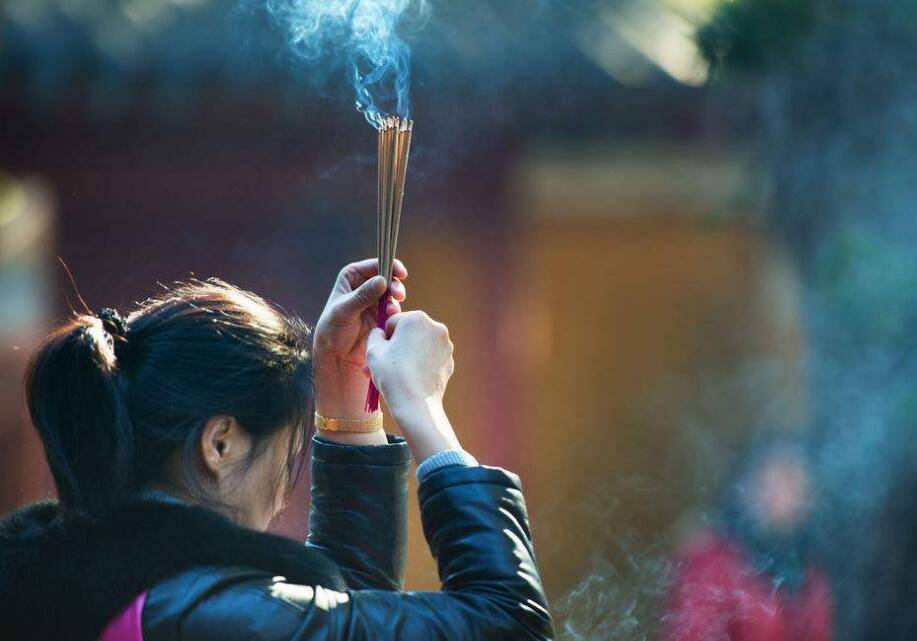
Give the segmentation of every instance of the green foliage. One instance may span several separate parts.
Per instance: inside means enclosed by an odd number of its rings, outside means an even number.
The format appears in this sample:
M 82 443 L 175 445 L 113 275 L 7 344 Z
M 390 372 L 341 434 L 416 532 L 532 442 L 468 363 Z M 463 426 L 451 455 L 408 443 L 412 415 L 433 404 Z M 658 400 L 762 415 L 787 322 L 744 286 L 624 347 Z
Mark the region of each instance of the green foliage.
M 718 73 L 725 71 L 764 71 L 790 58 L 816 25 L 816 4 L 810 0 L 725 0 L 716 10 L 711 20 L 697 32 L 697 40 L 699 48 L 713 70 Z
M 835 324 L 843 319 L 846 329 L 861 345 L 884 346 L 891 347 L 912 342 L 914 338 L 914 311 L 917 304 L 917 255 L 905 238 L 898 242 L 883 230 L 877 231 L 851 221 L 841 229 L 831 243 L 826 243 L 815 266 L 814 283 L 834 317 Z
M 892 37 L 917 38 L 917 0 L 721 0 L 708 23 L 701 27 L 696 36 L 699 48 L 715 73 L 734 72 L 764 72 L 789 64 L 799 57 L 801 47 L 815 32 L 842 33 L 866 26 Z

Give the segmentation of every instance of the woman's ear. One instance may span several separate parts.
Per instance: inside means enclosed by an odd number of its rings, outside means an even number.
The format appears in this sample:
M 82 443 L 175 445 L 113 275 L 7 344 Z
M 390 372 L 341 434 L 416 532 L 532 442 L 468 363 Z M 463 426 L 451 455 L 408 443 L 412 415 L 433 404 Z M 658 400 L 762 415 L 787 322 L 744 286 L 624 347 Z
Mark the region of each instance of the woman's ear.
M 232 466 L 231 464 L 247 455 L 251 444 L 251 439 L 241 427 L 234 417 L 220 415 L 211 417 L 207 420 L 201 433 L 199 445 L 200 454 L 205 470 L 213 479 L 218 481 L 222 479 Z

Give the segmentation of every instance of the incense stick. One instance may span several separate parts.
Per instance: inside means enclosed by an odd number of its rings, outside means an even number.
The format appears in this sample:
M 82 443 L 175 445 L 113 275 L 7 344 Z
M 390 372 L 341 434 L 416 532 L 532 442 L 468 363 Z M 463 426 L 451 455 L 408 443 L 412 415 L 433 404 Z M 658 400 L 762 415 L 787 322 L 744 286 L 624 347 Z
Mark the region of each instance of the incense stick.
M 397 247 L 407 167 L 410 149 L 413 121 L 396 117 L 388 117 L 383 120 L 378 134 L 377 201 L 377 253 L 379 261 L 379 272 L 390 285 L 393 275 L 393 266 Z M 387 309 L 391 298 L 388 292 L 378 302 L 376 321 L 377 327 L 384 328 L 387 318 Z M 376 411 L 379 406 L 379 393 L 371 380 L 365 406 L 366 411 Z

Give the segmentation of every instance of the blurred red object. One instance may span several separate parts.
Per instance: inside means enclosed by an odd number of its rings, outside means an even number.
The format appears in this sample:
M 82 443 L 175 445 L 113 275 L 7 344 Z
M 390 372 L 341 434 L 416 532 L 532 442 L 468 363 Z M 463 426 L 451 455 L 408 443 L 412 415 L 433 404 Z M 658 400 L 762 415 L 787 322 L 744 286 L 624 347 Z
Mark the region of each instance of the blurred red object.
M 818 569 L 810 565 L 800 586 L 794 589 L 783 586 L 769 574 L 759 571 L 740 547 L 726 536 L 711 531 L 688 544 L 677 559 L 677 571 L 667 604 L 662 637 L 663 641 L 832 641 L 832 607 L 828 580 Z

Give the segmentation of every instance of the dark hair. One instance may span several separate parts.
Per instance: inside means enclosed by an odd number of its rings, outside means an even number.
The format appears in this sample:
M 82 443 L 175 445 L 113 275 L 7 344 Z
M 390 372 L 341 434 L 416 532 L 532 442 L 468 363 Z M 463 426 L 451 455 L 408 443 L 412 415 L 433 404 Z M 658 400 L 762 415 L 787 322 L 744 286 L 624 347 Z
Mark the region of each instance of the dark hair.
M 216 279 L 179 283 L 158 297 L 144 302 L 124 320 L 110 309 L 95 315 L 80 315 L 52 333 L 33 355 L 26 376 L 26 395 L 31 418 L 41 438 L 63 508 L 98 515 L 116 507 L 160 477 L 169 459 L 184 450 L 186 475 L 194 483 L 193 462 L 194 447 L 208 418 L 219 415 L 231 416 L 253 437 L 252 459 L 263 450 L 264 438 L 292 425 L 287 474 L 295 474 L 295 455 L 311 423 L 311 369 L 310 332 L 306 326 L 255 295 Z

